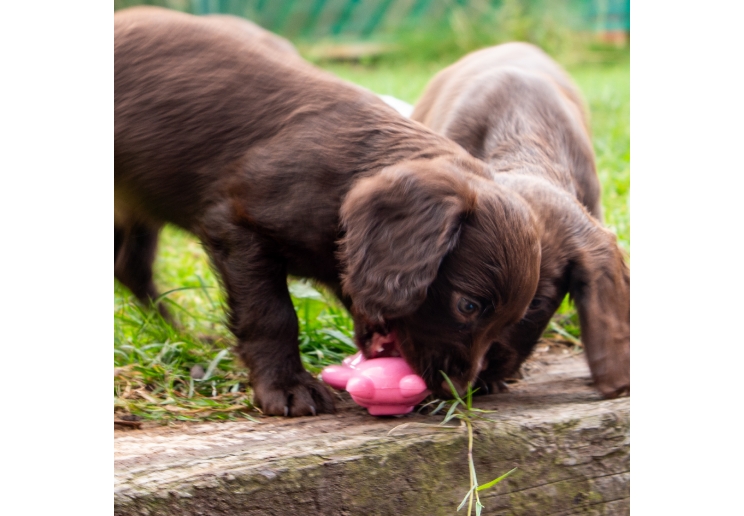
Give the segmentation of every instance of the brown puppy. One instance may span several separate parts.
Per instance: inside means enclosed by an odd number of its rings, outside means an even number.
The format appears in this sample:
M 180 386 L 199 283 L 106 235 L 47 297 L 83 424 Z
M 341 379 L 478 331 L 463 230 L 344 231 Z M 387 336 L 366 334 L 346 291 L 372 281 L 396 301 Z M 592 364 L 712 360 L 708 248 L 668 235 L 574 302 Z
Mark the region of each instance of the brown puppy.
M 214 21 L 223 29 L 233 26 L 235 29 L 243 31 L 245 36 L 253 38 L 270 49 L 285 55 L 285 57 L 292 55 L 296 57 L 300 57 L 299 53 L 292 43 L 286 39 L 246 19 L 231 15 L 221 14 L 210 14 L 203 17 L 204 20 Z M 148 9 L 149 7 L 144 6 L 137 9 Z
M 159 9 L 131 9 L 115 13 L 115 276 L 141 299 L 155 298 L 151 267 L 159 227 L 167 221 L 193 232 L 203 241 L 228 294 L 230 328 L 238 339 L 238 352 L 249 368 L 257 405 L 267 414 L 304 415 L 333 410 L 332 396 L 302 366 L 297 345 L 298 325 L 287 287 L 286 274 L 313 278 L 335 291 L 354 316 L 357 344 L 367 355 L 398 350 L 434 391 L 443 395 L 441 369 L 462 386 L 477 375 L 491 342 L 504 328 L 522 318 L 536 290 L 539 273 L 540 248 L 532 212 L 522 198 L 491 180 L 484 164 L 447 139 L 403 117 L 371 93 L 326 74 L 299 59 L 285 59 L 243 33 L 202 18 Z
M 539 339 L 566 294 L 570 294 L 577 306 L 583 341 L 596 387 L 608 398 L 630 391 L 629 348 L 630 343 L 629 272 L 615 236 L 601 226 L 600 190 L 583 102 L 577 88 L 561 68 L 541 50 L 526 43 L 510 43 L 472 53 L 436 75 L 415 107 L 412 117 L 460 144 L 473 155 L 491 164 L 495 184 L 517 191 L 531 206 L 539 222 L 542 256 L 538 290 L 525 317 L 516 325 L 507 329 L 488 352 L 486 368 L 479 375 L 480 384 L 490 390 L 503 388 L 503 379 L 516 373 Z

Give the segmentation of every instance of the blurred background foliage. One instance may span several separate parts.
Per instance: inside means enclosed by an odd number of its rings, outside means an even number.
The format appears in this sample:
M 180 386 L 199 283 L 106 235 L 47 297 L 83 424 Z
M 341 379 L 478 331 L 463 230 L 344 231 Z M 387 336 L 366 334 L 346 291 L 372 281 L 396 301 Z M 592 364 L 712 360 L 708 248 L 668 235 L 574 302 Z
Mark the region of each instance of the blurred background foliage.
M 630 0 L 202 0 L 114 0 L 115 9 L 139 5 L 154 5 L 196 14 L 222 13 L 244 17 L 293 41 L 305 56 L 313 60 L 336 59 L 370 59 L 382 55 L 407 59 L 432 60 L 446 58 L 457 58 L 472 50 L 508 41 L 519 40 L 535 43 L 565 64 L 591 59 L 604 61 L 616 59 L 629 44 Z

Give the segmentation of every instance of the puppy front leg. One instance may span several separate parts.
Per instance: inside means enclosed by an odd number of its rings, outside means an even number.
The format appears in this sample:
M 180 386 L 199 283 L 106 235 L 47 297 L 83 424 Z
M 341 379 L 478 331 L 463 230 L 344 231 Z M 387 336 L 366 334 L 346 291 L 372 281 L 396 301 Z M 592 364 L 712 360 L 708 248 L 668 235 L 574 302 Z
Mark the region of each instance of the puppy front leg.
M 286 268 L 282 257 L 275 249 L 271 242 L 248 229 L 232 225 L 228 230 L 223 226 L 220 232 L 207 232 L 204 239 L 227 291 L 230 329 L 237 338 L 237 351 L 249 369 L 255 404 L 268 415 L 301 416 L 334 412 L 333 399 L 328 389 L 308 373 L 302 365 L 298 347 L 298 322 L 287 287 Z

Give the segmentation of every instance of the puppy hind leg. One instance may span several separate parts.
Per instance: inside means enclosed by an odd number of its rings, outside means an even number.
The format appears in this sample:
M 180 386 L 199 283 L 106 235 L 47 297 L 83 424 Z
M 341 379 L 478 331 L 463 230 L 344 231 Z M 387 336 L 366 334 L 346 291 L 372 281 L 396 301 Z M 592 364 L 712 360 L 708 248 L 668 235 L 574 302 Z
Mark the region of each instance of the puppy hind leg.
M 152 304 L 158 297 L 158 293 L 152 278 L 152 264 L 155 258 L 159 227 L 138 222 L 125 227 L 115 227 L 115 277 L 125 286 L 144 304 Z M 170 322 L 172 318 L 162 303 L 158 303 L 158 310 L 164 318 Z

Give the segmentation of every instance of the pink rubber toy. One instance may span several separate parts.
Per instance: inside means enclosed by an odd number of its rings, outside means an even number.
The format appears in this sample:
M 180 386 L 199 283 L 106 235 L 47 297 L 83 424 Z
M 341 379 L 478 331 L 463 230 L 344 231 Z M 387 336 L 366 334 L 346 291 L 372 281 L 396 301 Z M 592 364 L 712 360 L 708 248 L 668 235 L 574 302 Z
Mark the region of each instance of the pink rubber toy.
M 343 360 L 342 365 L 327 366 L 321 374 L 322 381 L 339 390 L 347 390 L 356 403 L 368 409 L 369 414 L 377 416 L 407 414 L 429 394 L 424 380 L 413 372 L 402 357 L 386 357 L 366 360 L 360 352 Z

